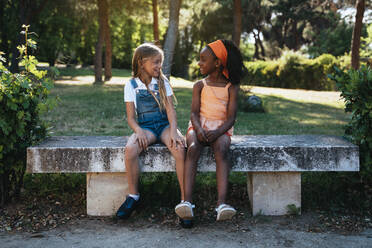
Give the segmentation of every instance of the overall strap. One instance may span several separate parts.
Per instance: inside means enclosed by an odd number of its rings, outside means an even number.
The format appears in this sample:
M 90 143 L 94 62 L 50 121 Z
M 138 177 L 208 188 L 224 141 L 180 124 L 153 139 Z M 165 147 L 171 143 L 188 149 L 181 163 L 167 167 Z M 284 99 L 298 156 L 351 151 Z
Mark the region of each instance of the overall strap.
M 133 78 L 132 77 L 130 81 L 132 86 L 135 90 L 138 86 L 138 85 L 135 79 Z

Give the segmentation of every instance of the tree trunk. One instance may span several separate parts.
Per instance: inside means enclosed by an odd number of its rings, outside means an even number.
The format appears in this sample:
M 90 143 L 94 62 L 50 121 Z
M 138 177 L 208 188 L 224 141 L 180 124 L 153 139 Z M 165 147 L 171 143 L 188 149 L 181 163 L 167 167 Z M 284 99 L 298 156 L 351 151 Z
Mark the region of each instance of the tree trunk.
M 158 46 L 160 46 L 159 36 L 159 32 L 158 15 L 158 5 L 157 0 L 152 0 L 152 4 L 153 20 L 153 29 L 154 43 Z
M 299 50 L 301 45 L 300 43 L 298 31 L 297 26 L 297 21 L 295 20 L 293 20 L 292 25 L 292 33 L 294 34 L 295 38 L 295 43 L 293 48 L 295 51 Z
M 169 7 L 170 11 L 169 16 L 169 21 L 167 33 L 164 45 L 164 58 L 163 69 L 165 76 L 169 78 L 171 74 L 172 61 L 177 39 L 179 22 L 179 13 L 182 0 L 169 0 Z
M 102 83 L 102 52 L 103 44 L 105 39 L 104 38 L 105 33 L 104 32 L 104 23 L 103 2 L 104 0 L 97 0 L 98 5 L 99 23 L 98 41 L 97 41 L 95 49 L 94 65 L 95 71 L 95 83 Z
M 359 59 L 360 40 L 363 22 L 362 24 L 365 7 L 365 0 L 358 0 L 356 4 L 356 14 L 355 25 L 353 31 L 351 47 L 351 65 L 353 69 L 357 70 L 359 67 L 359 63 L 360 57 Z
M 233 23 L 234 27 L 233 28 L 233 32 L 232 37 L 233 41 L 238 48 L 240 44 L 241 31 L 242 27 L 242 9 L 241 0 L 234 0 L 234 8 Z
M 109 8 L 107 0 L 103 0 L 104 23 L 105 27 L 104 30 L 105 50 L 105 67 L 104 65 L 105 71 L 104 70 L 105 77 L 105 81 L 109 81 L 112 77 L 112 53 L 111 38 L 109 20 Z
M 263 59 L 265 56 L 265 49 L 262 42 L 260 38 L 260 33 L 261 33 L 260 29 L 258 29 L 258 33 L 256 42 L 257 42 L 261 50 L 261 55 Z
M 261 56 L 263 57 L 265 56 L 265 52 L 264 47 L 261 40 L 260 39 L 260 30 L 257 29 L 257 33 L 254 32 L 256 31 L 252 31 L 255 41 L 255 52 L 253 57 L 256 59 L 261 59 L 260 56 L 259 51 L 261 48 Z

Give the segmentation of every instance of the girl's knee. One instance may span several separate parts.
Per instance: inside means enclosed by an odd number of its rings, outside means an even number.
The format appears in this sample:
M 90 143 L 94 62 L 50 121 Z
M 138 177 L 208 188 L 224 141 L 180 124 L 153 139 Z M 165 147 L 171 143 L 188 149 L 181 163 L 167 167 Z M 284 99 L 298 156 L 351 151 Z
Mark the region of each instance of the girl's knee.
M 200 153 L 200 152 L 202 148 L 202 146 L 194 142 L 190 144 L 187 149 L 187 156 L 194 156 Z
M 130 160 L 131 159 L 138 157 L 138 146 L 134 144 L 128 144 L 125 148 L 125 158 Z
M 184 160 L 185 158 L 185 153 L 186 153 L 184 148 L 183 147 L 179 147 L 179 148 L 174 150 L 173 152 L 173 156 L 175 159 L 176 160 Z
M 229 150 L 229 144 L 220 144 L 222 145 L 217 145 L 213 146 L 213 151 L 216 159 L 223 159 L 221 160 L 227 159 L 227 157 Z

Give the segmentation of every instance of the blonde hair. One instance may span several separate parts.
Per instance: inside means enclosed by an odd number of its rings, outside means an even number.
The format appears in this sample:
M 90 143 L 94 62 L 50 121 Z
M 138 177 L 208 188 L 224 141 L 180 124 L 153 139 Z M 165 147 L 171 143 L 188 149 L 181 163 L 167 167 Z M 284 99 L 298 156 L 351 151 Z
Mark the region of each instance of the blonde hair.
M 155 45 L 151 43 L 144 43 L 139 46 L 135 49 L 134 54 L 132 60 L 132 76 L 135 77 L 139 77 L 141 73 L 141 68 L 139 62 L 151 57 L 156 56 L 160 54 L 163 62 L 164 56 L 163 51 L 158 47 Z M 166 104 L 168 104 L 168 99 L 166 93 L 166 91 L 164 81 L 167 79 L 160 68 L 160 73 L 158 79 L 157 77 L 158 87 L 159 85 L 160 103 L 158 100 L 155 96 L 152 91 L 149 91 L 152 95 L 158 104 L 161 110 L 165 109 Z M 174 100 L 176 101 L 174 94 Z

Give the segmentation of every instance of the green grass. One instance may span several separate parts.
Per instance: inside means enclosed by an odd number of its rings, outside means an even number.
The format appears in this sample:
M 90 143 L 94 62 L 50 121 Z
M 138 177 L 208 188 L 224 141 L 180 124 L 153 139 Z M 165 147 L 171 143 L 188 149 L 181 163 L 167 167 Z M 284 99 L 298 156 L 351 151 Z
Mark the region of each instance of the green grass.
M 323 93 L 299 90 L 297 91 L 291 90 L 292 95 L 276 94 L 273 88 L 271 94 L 258 94 L 263 100 L 266 113 L 247 113 L 238 111 L 235 127 L 235 134 L 245 134 L 249 135 L 256 134 L 319 134 L 342 135 L 344 128 L 348 121 L 349 115 L 344 112 L 344 104 L 334 97 L 327 100 L 315 97 Z M 59 97 L 59 105 L 43 118 L 51 122 L 53 135 L 129 135 L 133 133 L 126 123 L 125 105 L 123 99 L 123 85 L 112 84 L 104 85 L 94 85 L 90 84 L 70 85 L 57 82 L 51 93 L 52 97 Z M 185 133 L 190 114 L 192 88 L 173 88 L 179 104 L 176 108 L 178 123 L 182 133 Z M 317 94 L 313 98 L 311 94 Z M 301 95 L 305 100 L 301 101 Z

